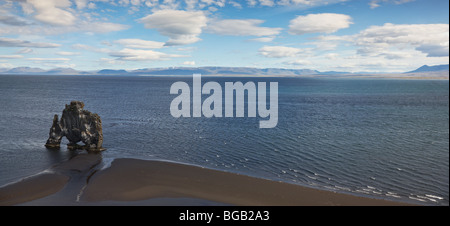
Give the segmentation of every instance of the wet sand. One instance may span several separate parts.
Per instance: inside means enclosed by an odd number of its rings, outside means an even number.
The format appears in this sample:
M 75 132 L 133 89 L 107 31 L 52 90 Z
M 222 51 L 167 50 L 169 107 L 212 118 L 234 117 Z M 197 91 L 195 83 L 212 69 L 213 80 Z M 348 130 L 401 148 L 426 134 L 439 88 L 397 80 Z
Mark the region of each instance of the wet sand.
M 111 200 L 126 201 L 141 200 L 159 197 L 190 197 L 209 200 L 234 205 L 268 205 L 272 206 L 313 205 L 396 205 L 401 204 L 382 200 L 366 198 L 309 188 L 286 183 L 272 181 L 192 166 L 166 162 L 138 160 L 134 159 L 116 159 L 109 168 L 95 175 L 92 181 L 85 191 L 85 198 L 92 201 Z
M 100 154 L 79 154 L 68 161 L 57 165 L 43 172 L 28 177 L 16 182 L 0 187 L 0 206 L 14 205 L 31 203 L 32 205 L 37 200 L 44 199 L 64 190 L 76 190 L 79 186 L 75 185 L 74 181 L 81 177 L 85 177 L 93 168 L 101 163 L 102 159 Z M 70 205 L 69 199 L 64 199 L 61 204 L 60 199 L 57 195 L 54 198 L 47 202 L 39 203 L 38 201 L 37 205 L 43 204 L 48 205 L 56 204 L 57 205 Z
M 29 177 L 24 179 L 19 182 L 0 188 L 0 205 L 2 206 L 13 205 L 23 203 L 37 199 L 42 198 L 55 193 L 62 189 L 66 184 L 70 178 L 68 176 L 52 173 L 42 173 L 37 175 Z
M 142 205 L 232 205 L 255 206 L 319 206 L 342 205 L 347 206 L 408 205 L 402 203 L 356 196 L 315 189 L 286 183 L 273 181 L 193 166 L 168 162 L 131 159 L 115 159 L 109 167 L 103 170 L 95 169 L 101 161 L 101 155 L 84 154 L 77 156 L 65 163 L 58 165 L 44 173 L 33 176 L 16 183 L 0 188 L 0 205 Z

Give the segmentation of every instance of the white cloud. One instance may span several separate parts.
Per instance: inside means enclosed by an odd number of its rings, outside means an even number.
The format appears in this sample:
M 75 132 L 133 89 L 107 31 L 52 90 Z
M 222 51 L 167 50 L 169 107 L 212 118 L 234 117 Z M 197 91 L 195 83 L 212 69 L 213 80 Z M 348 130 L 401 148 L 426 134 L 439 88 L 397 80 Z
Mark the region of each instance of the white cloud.
M 24 18 L 14 15 L 5 14 L 0 10 L 0 25 L 5 24 L 0 29 L 0 35 L 33 35 L 37 34 L 44 35 L 55 35 L 67 33 L 85 32 L 88 33 L 104 33 L 118 31 L 128 29 L 128 25 L 113 23 L 108 22 L 105 18 L 95 18 L 95 16 L 100 16 L 97 12 L 83 13 L 82 10 L 86 8 L 95 8 L 95 4 L 91 1 L 100 1 L 98 0 L 75 0 L 76 8 L 75 10 L 70 0 L 20 0 L 19 2 L 26 17 Z
M 405 51 L 386 51 L 378 55 L 380 56 L 390 60 L 397 59 L 404 59 L 413 57 L 414 54 L 409 51 L 403 50 Z
M 289 29 L 289 33 L 296 35 L 301 35 L 309 33 L 332 33 L 344 28 L 348 28 L 352 23 L 352 19 L 349 15 L 330 13 L 323 13 L 319 14 L 309 14 L 305 16 L 299 16 L 294 19 L 290 21 Z
M 334 60 L 338 59 L 339 54 L 335 53 L 327 53 L 329 54 L 325 54 L 325 58 L 326 58 L 330 60 Z
M 123 45 L 128 48 L 143 49 L 157 49 L 162 48 L 164 47 L 164 43 L 162 42 L 151 41 L 138 39 L 120 39 L 113 42 L 115 43 Z
M 136 6 L 140 6 L 142 1 L 143 2 L 145 1 L 141 0 L 130 0 L 130 4 Z
M 23 58 L 23 56 L 21 55 L 0 55 L 0 59 L 16 59 Z
M 228 4 L 233 5 L 231 6 L 235 7 L 239 9 L 242 9 L 242 5 L 239 3 L 235 1 L 229 1 Z
M 91 2 L 88 4 L 88 9 L 96 9 L 97 8 L 95 3 Z
M 49 68 L 75 68 L 76 66 L 76 64 L 60 63 L 47 62 L 43 63 L 39 62 L 41 63 L 38 65 L 42 66 L 41 65 L 46 67 Z
M 60 26 L 65 26 L 74 25 L 76 18 L 70 11 L 71 2 L 68 0 L 26 0 L 25 4 L 29 5 L 24 8 L 22 3 L 23 9 L 25 13 L 30 12 L 30 7 L 35 8 L 35 13 L 34 18 L 37 20 L 48 24 Z
M 346 36 L 328 35 L 324 36 L 318 36 L 311 39 L 316 40 L 317 40 L 325 42 L 336 42 L 345 41 L 349 41 L 352 37 L 348 35 Z
M 82 50 L 90 50 L 92 47 L 88 45 L 82 44 L 74 44 L 73 43 L 72 48 Z
M 122 6 L 128 6 L 130 4 L 130 0 L 118 0 L 118 3 Z
M 50 43 L 39 43 L 22 40 L 17 39 L 5 38 L 0 38 L 0 47 L 25 47 L 44 48 L 55 48 L 61 46 L 60 44 Z
M 303 52 L 303 50 L 298 48 L 289 47 L 281 46 L 265 46 L 261 48 L 260 47 L 259 52 L 260 54 L 266 57 L 275 58 L 294 57 L 298 54 L 302 52 Z
M 371 9 L 373 9 L 379 7 L 380 7 L 381 2 L 382 3 L 386 3 L 397 4 L 397 5 L 406 3 L 414 1 L 415 0 L 373 0 L 369 2 L 369 5 Z
M 171 9 L 174 10 L 178 8 L 179 8 L 180 2 L 178 2 L 175 0 L 163 0 L 162 2 L 158 3 L 157 3 L 160 10 L 167 10 Z
M 157 4 L 158 6 L 159 0 L 146 0 L 144 4 L 148 7 L 155 7 Z
M 246 36 L 269 36 L 278 35 L 283 28 L 259 27 L 260 23 L 261 24 L 265 22 L 263 20 L 251 19 L 242 20 L 236 19 L 229 19 L 225 20 L 213 21 L 208 27 L 208 31 L 214 33 L 223 35 Z
M 215 3 L 216 5 L 220 7 L 224 7 L 225 5 L 226 0 L 216 0 Z
M 143 23 L 145 27 L 151 29 L 155 29 L 162 35 L 169 37 L 169 40 L 165 44 L 166 46 L 192 44 L 201 40 L 198 36 L 202 33 L 202 29 L 206 26 L 207 18 L 203 11 L 192 11 L 170 10 L 160 10 L 139 20 Z
M 389 52 L 393 49 L 402 50 L 406 48 L 412 48 L 425 54 L 429 57 L 434 57 L 449 56 L 449 24 L 406 24 L 398 25 L 387 23 L 382 26 L 372 26 L 362 31 L 353 37 L 352 36 L 354 44 L 359 47 L 358 53 L 362 55 L 374 55 Z
M 254 6 L 257 5 L 257 1 L 255 0 L 247 0 L 247 4 L 250 6 Z
M 202 7 L 202 5 L 208 6 L 213 5 L 215 5 L 219 7 L 224 7 L 226 2 L 225 0 L 200 0 L 199 2 L 199 6 Z
M 185 0 L 186 8 L 187 10 L 191 10 L 195 9 L 198 3 L 198 0 Z
M 448 63 L 449 51 L 449 28 L 448 24 L 403 24 L 397 25 L 388 23 L 381 26 L 371 26 L 353 35 L 338 36 L 334 35 L 315 37 L 313 44 L 318 44 L 318 48 L 323 47 L 321 43 L 331 43 L 334 45 L 345 48 L 345 51 L 340 48 L 339 53 L 335 51 L 312 56 L 313 61 L 327 70 L 349 71 L 353 72 L 364 71 L 393 72 L 402 72 L 414 69 L 421 65 L 428 64 L 428 65 L 443 64 Z
M 211 12 L 216 12 L 218 9 L 216 7 L 210 6 L 212 7 L 208 7 L 208 10 Z
M 1 14 L 5 14 L 4 15 L 0 15 L 0 23 L 7 25 L 14 26 L 25 26 L 33 24 L 33 23 L 23 18 L 13 15 L 7 15 L 6 12 L 0 11 Z
M 19 3 L 21 7 L 23 12 L 28 15 L 34 13 L 34 9 L 32 5 L 27 3 L 27 1 L 21 0 L 23 1 L 19 1 Z
M 66 56 L 71 56 L 80 55 L 80 53 L 78 52 L 73 52 L 61 51 L 56 53 L 57 55 Z
M 195 61 L 186 61 L 182 63 L 184 64 L 183 65 L 195 66 L 196 62 L 195 64 Z
M 370 8 L 372 9 L 376 8 L 380 6 L 379 3 L 379 1 L 377 0 L 372 0 L 374 1 L 370 1 L 369 4 Z
M 260 4 L 260 5 L 265 6 L 273 6 L 275 5 L 274 0 L 259 0 Z
M 87 4 L 88 4 L 88 0 L 74 0 L 75 3 L 78 9 L 82 9 L 86 8 Z
M 70 59 L 68 58 L 27 58 L 28 60 L 35 61 L 70 61 Z
M 276 38 L 273 36 L 271 37 L 266 37 L 256 38 L 248 40 L 248 41 L 263 42 L 270 42 L 274 40 Z
M 13 68 L 14 66 L 12 64 L 8 63 L 0 63 L 0 68 Z
M 187 56 L 172 54 L 168 54 L 151 50 L 142 50 L 125 48 L 119 51 L 109 53 L 110 56 L 117 57 L 119 61 L 120 60 L 131 61 L 152 61 L 169 60 L 172 58 L 181 57 L 185 57 Z
M 259 4 L 261 6 L 272 7 L 277 5 L 286 6 L 295 6 L 297 10 L 298 8 L 302 9 L 312 7 L 323 5 L 328 5 L 347 1 L 349 0 L 248 0 L 246 1 L 248 6 L 253 7 Z
M 56 35 L 60 34 L 81 32 L 98 33 L 105 33 L 119 31 L 124 30 L 129 28 L 129 26 L 121 24 L 105 22 L 93 21 L 79 21 L 71 26 L 50 26 L 46 25 L 24 26 L 5 26 L 0 29 L 0 35 L 5 34 L 33 35 L 37 34 L 44 35 Z
M 21 49 L 15 53 L 23 54 L 32 53 L 33 51 L 33 49 L 29 48 L 25 48 Z

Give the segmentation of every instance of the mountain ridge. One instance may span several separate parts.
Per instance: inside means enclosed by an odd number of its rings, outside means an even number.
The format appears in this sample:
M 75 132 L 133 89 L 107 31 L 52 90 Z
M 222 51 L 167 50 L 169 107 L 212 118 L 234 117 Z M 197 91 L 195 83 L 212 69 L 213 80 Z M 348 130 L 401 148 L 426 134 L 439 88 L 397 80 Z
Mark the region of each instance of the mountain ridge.
M 249 76 L 253 75 L 264 76 L 268 76 L 272 75 L 277 76 L 307 76 L 322 75 L 337 76 L 341 75 L 378 74 L 393 74 L 391 73 L 372 73 L 362 72 L 358 73 L 333 71 L 329 71 L 321 72 L 316 70 L 304 69 L 265 68 L 239 67 L 219 67 L 210 66 L 206 67 L 174 67 L 152 68 L 145 68 L 132 70 L 116 69 L 104 69 L 93 71 L 81 71 L 70 68 L 55 68 L 47 70 L 39 68 L 23 67 L 9 68 L 0 68 L 0 74 L 42 75 L 123 75 L 127 76 L 152 75 L 181 75 L 179 76 L 196 74 L 209 75 L 245 75 Z M 435 72 L 448 71 L 450 66 L 448 65 L 436 65 L 432 66 L 424 65 L 412 71 L 404 72 L 404 74 Z
M 424 65 L 420 67 L 415 70 L 407 72 L 405 73 L 409 73 L 426 72 L 445 71 L 447 70 L 448 72 L 449 68 L 449 64 L 445 64 L 443 65 L 436 65 L 432 66 Z

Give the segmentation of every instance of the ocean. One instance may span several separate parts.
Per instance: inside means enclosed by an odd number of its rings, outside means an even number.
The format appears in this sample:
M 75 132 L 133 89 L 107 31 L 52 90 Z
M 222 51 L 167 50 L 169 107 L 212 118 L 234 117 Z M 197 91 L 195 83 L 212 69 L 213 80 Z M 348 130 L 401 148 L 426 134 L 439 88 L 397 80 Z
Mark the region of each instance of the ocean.
M 66 149 L 65 137 L 60 151 L 44 148 L 54 114 L 61 116 L 64 106 L 74 100 L 84 101 L 86 110 L 100 114 L 103 123 L 104 147 L 108 149 L 101 154 L 106 166 L 115 158 L 155 159 L 194 165 L 316 188 L 363 196 L 427 205 L 449 205 L 449 82 L 441 80 L 346 79 L 314 78 L 284 78 L 203 77 L 201 82 L 215 81 L 223 86 L 225 82 L 278 82 L 278 125 L 271 129 L 259 129 L 260 117 L 225 118 L 174 118 L 170 113 L 170 103 L 177 95 L 170 95 L 170 86 L 178 80 L 192 85 L 192 77 L 73 76 L 34 76 L 0 75 L 0 186 L 43 171 L 80 153 Z

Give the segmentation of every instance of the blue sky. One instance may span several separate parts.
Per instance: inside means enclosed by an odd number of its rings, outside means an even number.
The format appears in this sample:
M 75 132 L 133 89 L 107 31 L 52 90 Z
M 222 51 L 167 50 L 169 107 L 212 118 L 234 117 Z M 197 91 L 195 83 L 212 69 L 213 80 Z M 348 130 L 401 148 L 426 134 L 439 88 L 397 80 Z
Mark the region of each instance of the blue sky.
M 449 64 L 449 1 L 445 0 L 251 0 L 33 0 L 0 0 L 0 68 L 27 67 L 39 67 L 45 69 L 61 67 L 81 70 L 118 69 L 132 69 L 162 67 L 193 67 L 210 66 L 311 69 L 322 71 L 404 72 L 425 65 Z

